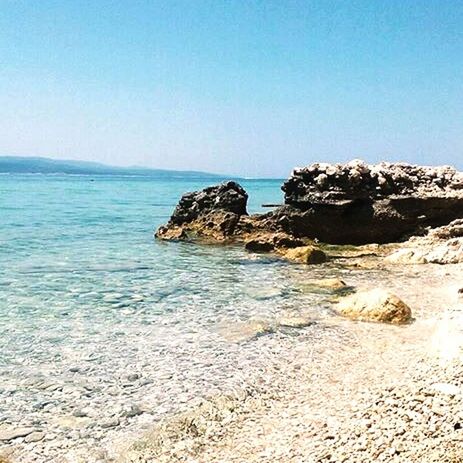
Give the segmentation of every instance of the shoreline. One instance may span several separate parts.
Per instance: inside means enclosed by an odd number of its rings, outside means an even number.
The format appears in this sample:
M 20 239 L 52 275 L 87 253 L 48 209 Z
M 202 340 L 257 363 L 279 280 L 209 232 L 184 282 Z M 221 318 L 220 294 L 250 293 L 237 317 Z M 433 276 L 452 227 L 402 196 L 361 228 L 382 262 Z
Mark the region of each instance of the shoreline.
M 461 390 L 455 379 L 461 364 L 461 276 L 463 261 L 463 221 L 458 216 L 463 199 L 463 175 L 450 168 L 423 169 L 417 166 L 383 164 L 373 167 L 356 160 L 344 166 L 315 165 L 297 171 L 284 186 L 285 205 L 267 214 L 247 214 L 248 193 L 233 181 L 183 195 L 168 223 L 156 231 L 161 240 L 198 241 L 198 245 L 157 245 L 154 255 L 142 256 L 117 277 L 111 272 L 105 287 L 95 286 L 93 280 L 61 289 L 76 310 L 72 314 L 57 300 L 60 322 L 51 336 L 46 306 L 39 312 L 41 332 L 34 333 L 41 342 L 34 353 L 25 335 L 10 353 L 10 366 L 0 378 L 0 391 L 7 399 L 9 413 L 0 417 L 0 455 L 4 448 L 13 462 L 30 463 L 46 459 L 58 463 L 194 462 L 349 461 L 350 453 L 360 452 L 365 461 L 399 461 L 425 439 L 433 452 L 437 425 L 449 430 L 452 442 L 460 436 L 460 422 L 445 421 L 454 414 L 433 411 L 461 407 Z M 436 393 L 451 396 L 453 403 L 434 404 L 425 373 L 409 376 L 413 371 L 431 371 L 445 386 Z M 413 403 L 404 399 L 404 388 L 423 397 L 423 412 L 416 416 Z M 317 220 L 329 244 L 321 244 L 312 223 Z M 447 373 L 439 363 L 444 358 L 457 361 Z M 398 424 L 402 434 L 389 433 L 396 426 L 381 427 L 391 419 Z M 201 242 L 237 245 L 220 248 L 201 246 Z M 399 420 L 408 407 L 409 428 Z M 342 223 L 344 237 L 331 240 Z M 381 397 L 387 408 L 376 409 L 376 398 Z M 434 204 L 429 217 L 417 214 Z M 388 241 L 398 233 L 409 241 Z M 418 436 L 406 434 L 417 427 L 424 431 Z M 31 293 L 43 284 L 40 273 Z M 342 244 L 355 235 L 356 246 Z M 401 416 L 389 418 L 389 407 Z M 380 237 L 387 244 L 375 244 L 374 237 Z M 62 351 L 52 350 L 64 339 Z M 423 182 L 414 174 L 426 173 Z M 359 416 L 367 409 L 374 415 Z M 444 172 L 445 183 L 437 174 Z
M 307 326 L 246 334 L 244 339 L 224 341 L 249 354 L 248 365 L 236 365 L 232 373 L 241 379 L 242 388 L 235 380 L 232 389 L 222 389 L 204 398 L 189 400 L 175 410 L 160 418 L 161 429 L 148 431 L 133 428 L 114 430 L 98 452 L 88 449 L 82 453 L 63 455 L 63 462 L 108 462 L 127 463 L 152 461 L 154 451 L 158 462 L 255 462 L 286 461 L 290 462 L 371 461 L 371 456 L 364 459 L 327 460 L 326 447 L 355 452 L 358 435 L 342 440 L 359 421 L 358 411 L 352 410 L 353 403 L 374 409 L 372 398 L 383 396 L 392 401 L 387 388 L 415 388 L 427 378 L 410 376 L 410 368 L 420 370 L 423 364 L 444 376 L 438 381 L 445 382 L 444 368 L 446 357 L 462 359 L 459 340 L 463 339 L 462 333 L 455 333 L 458 311 L 463 309 L 458 292 L 463 264 L 440 265 L 430 264 L 399 266 L 387 263 L 382 255 L 367 255 L 360 249 L 348 248 L 342 266 L 339 260 L 312 268 L 312 276 L 326 278 L 343 268 L 345 281 L 360 290 L 381 284 L 400 296 L 411 306 L 415 320 L 411 324 L 395 325 L 354 321 L 338 316 L 332 309 L 337 292 L 321 289 L 316 296 L 323 308 L 315 323 Z M 285 277 L 293 285 L 306 282 L 307 272 L 304 267 L 287 263 L 283 266 L 289 271 Z M 11 454 L 8 461 L 39 461 L 23 452 L 16 455 Z M 383 461 L 444 461 L 428 459 L 403 460 L 399 459 Z M 441 351 L 442 340 L 446 341 L 446 351 Z
M 462 367 L 462 332 L 454 332 L 463 318 L 463 306 L 456 291 L 463 265 L 431 266 L 433 277 L 446 276 L 449 286 L 439 290 L 439 282 L 423 291 L 419 286 L 410 291 L 403 288 L 401 295 L 415 307 L 422 301 L 417 321 L 401 327 L 336 319 L 323 328 L 337 330 L 337 338 L 314 345 L 313 339 L 304 340 L 289 353 L 295 360 L 265 372 L 267 382 L 257 395 L 249 394 L 230 405 L 224 418 L 217 420 L 220 410 L 215 412 L 215 420 L 197 408 L 183 416 L 191 423 L 202 422 L 201 432 L 174 425 L 168 419 L 165 426 L 170 430 L 169 439 L 163 441 L 161 428 L 139 442 L 118 461 L 123 462 L 148 462 L 155 455 L 159 462 L 260 462 L 280 461 L 291 462 L 344 462 L 376 461 L 417 462 L 460 461 L 442 459 L 443 444 L 446 452 L 454 451 L 455 458 L 463 456 L 461 444 L 451 439 L 463 437 L 456 428 L 448 438 L 428 433 L 438 416 L 430 405 L 414 424 L 414 401 L 425 389 L 427 396 L 445 402 L 450 398 L 452 411 L 461 408 L 463 389 L 455 396 L 431 390 L 436 383 L 455 382 Z M 388 427 L 410 412 L 410 428 L 388 433 Z M 374 415 L 373 423 L 365 423 L 364 414 Z M 443 420 L 450 430 L 454 416 Z M 398 287 L 410 277 L 406 272 Z M 409 273 L 420 272 L 417 268 L 409 267 Z M 378 407 L 378 400 L 387 405 Z M 444 313 L 438 310 L 447 305 Z M 448 318 L 453 309 L 453 318 Z
M 174 410 L 161 420 L 168 432 L 169 440 L 159 438 L 158 431 L 150 431 L 148 441 L 142 436 L 147 431 L 114 432 L 104 446 L 106 450 L 88 454 L 77 454 L 70 461 L 64 457 L 62 461 L 127 463 L 153 461 L 152 441 L 158 442 L 155 447 L 162 450 L 155 461 L 163 462 L 198 461 L 202 462 L 279 461 L 336 461 L 357 462 L 361 459 L 329 460 L 326 455 L 327 441 L 331 449 L 335 441 L 341 451 L 356 442 L 357 436 L 345 442 L 341 438 L 359 419 L 351 409 L 354 402 L 373 408 L 372 397 L 388 394 L 387 387 L 410 388 L 423 382 L 424 377 L 412 378 L 407 370 L 422 368 L 423 363 L 436 369 L 448 356 L 462 360 L 456 327 L 458 311 L 463 309 L 458 293 L 462 264 L 439 265 L 431 264 L 400 266 L 386 263 L 383 256 L 370 256 L 358 248 L 346 250 L 345 267 L 345 280 L 360 290 L 376 285 L 382 276 L 382 284 L 401 296 L 412 308 L 415 320 L 410 324 L 398 326 L 386 324 L 353 321 L 336 315 L 329 307 L 337 296 L 335 291 L 323 290 L 316 295 L 321 304 L 328 304 L 326 313 L 317 319 L 316 324 L 286 331 L 270 331 L 238 341 L 236 348 L 261 355 L 252 360 L 256 367 L 252 379 L 239 364 L 234 371 L 242 377 L 243 389 L 236 385 L 231 390 L 186 402 L 180 408 L 180 417 Z M 338 260 L 321 266 L 313 267 L 314 276 L 328 276 L 343 267 Z M 288 263 L 283 265 L 292 272 L 285 277 L 293 284 L 305 281 L 306 270 Z M 202 423 L 202 431 L 195 425 L 191 436 L 191 424 L 195 419 Z M 8 461 L 30 461 L 21 457 L 11 454 Z M 144 446 L 147 441 L 148 454 L 139 453 Z M 440 351 L 443 339 L 447 342 L 445 351 Z M 335 440 L 326 436 L 335 434 L 341 437 Z M 435 461 L 421 458 L 420 462 Z

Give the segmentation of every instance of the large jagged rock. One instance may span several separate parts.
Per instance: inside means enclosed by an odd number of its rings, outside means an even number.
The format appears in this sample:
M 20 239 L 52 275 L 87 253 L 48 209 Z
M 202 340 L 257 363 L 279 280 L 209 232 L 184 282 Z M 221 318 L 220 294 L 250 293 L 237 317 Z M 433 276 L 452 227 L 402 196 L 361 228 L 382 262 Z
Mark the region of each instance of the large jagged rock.
M 463 217 L 463 174 L 450 167 L 423 167 L 400 163 L 396 164 L 384 163 L 370 166 L 361 161 L 356 160 L 346 164 L 314 164 L 305 168 L 295 169 L 292 175 L 284 184 L 282 188 L 285 193 L 285 206 L 275 211 L 275 218 L 287 233 L 300 237 L 316 238 L 324 242 L 336 244 L 350 244 L 383 243 L 397 241 L 411 235 L 422 233 L 429 226 L 434 227 L 446 224 L 455 219 Z
M 197 192 L 189 192 L 182 196 L 168 223 L 157 230 L 156 237 L 162 239 L 186 239 L 190 233 L 201 236 L 206 236 L 218 240 L 222 240 L 233 235 L 241 216 L 247 215 L 247 204 L 248 196 L 245 190 L 236 182 L 228 181 L 216 186 L 209 187 Z
M 179 225 L 196 219 L 200 216 L 218 210 L 235 214 L 239 216 L 247 214 L 247 204 L 248 196 L 245 190 L 237 183 L 232 181 L 228 181 L 216 186 L 208 187 L 201 191 L 187 193 L 182 196 L 170 219 L 172 223 Z
M 268 252 L 279 249 L 284 249 L 304 245 L 306 242 L 283 231 L 272 213 L 264 214 L 248 215 L 246 207 L 248 196 L 244 189 L 237 182 L 230 181 L 216 186 L 208 187 L 203 190 L 184 194 L 180 200 L 171 217 L 166 225 L 159 227 L 155 234 L 158 239 L 169 240 L 185 240 L 196 238 L 222 242 L 239 241 L 245 243 L 247 250 L 257 252 Z

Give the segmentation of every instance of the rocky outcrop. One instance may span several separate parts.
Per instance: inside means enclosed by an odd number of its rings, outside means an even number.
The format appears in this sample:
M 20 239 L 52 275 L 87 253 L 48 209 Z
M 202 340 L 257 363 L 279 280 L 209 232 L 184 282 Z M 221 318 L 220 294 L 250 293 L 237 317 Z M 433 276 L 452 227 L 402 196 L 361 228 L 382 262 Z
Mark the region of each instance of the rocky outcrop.
M 316 238 L 324 242 L 338 244 L 348 244 L 383 243 L 397 241 L 411 235 L 423 233 L 424 229 L 429 226 L 433 227 L 447 224 L 454 219 L 463 217 L 463 175 L 450 167 L 423 167 L 406 164 L 392 164 L 386 163 L 370 166 L 360 161 L 353 161 L 347 164 L 314 164 L 305 168 L 294 170 L 293 174 L 283 185 L 286 207 L 275 212 L 287 233 L 308 238 Z
M 285 204 L 269 213 L 258 215 L 248 215 L 246 210 L 247 194 L 241 186 L 234 182 L 228 182 L 196 192 L 184 194 L 168 223 L 157 231 L 156 236 L 161 239 L 186 239 L 196 236 L 221 241 L 238 241 L 247 242 L 247 250 L 264 252 L 310 244 L 311 239 L 331 244 L 351 244 L 384 243 L 400 241 L 415 235 L 423 235 L 427 228 L 445 225 L 453 220 L 463 218 L 463 174 L 450 167 L 423 167 L 406 164 L 388 164 L 368 165 L 359 160 L 344 164 L 313 164 L 305 168 L 295 170 L 282 188 L 285 193 Z
M 354 320 L 384 322 L 382 323 L 402 324 L 411 321 L 411 310 L 401 299 L 385 290 L 376 289 L 368 291 L 360 292 L 346 297 L 339 302 L 338 307 L 338 311 L 343 315 Z
M 187 239 L 190 233 L 215 239 L 222 240 L 233 235 L 241 216 L 247 216 L 247 204 L 248 196 L 245 190 L 236 182 L 231 181 L 215 186 L 209 187 L 197 192 L 189 192 L 182 196 L 168 223 L 157 230 L 156 237 L 160 239 Z
M 237 183 L 231 181 L 199 191 L 188 193 L 182 196 L 170 219 L 166 225 L 160 227 L 155 234 L 156 238 L 167 240 L 185 240 L 197 238 L 222 242 L 240 241 L 244 243 L 247 250 L 253 252 L 268 252 L 286 249 L 305 245 L 305 240 L 293 236 L 283 231 L 273 213 L 265 214 L 248 215 L 246 207 L 248 196 L 244 189 Z

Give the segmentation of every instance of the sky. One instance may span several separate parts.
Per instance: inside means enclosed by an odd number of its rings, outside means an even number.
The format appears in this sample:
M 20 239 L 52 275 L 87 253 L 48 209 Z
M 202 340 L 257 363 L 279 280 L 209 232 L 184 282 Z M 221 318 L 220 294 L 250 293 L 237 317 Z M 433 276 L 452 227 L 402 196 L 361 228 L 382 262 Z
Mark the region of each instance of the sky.
M 382 160 L 432 164 L 451 164 L 463 169 L 463 2 L 451 0 L 338 0 L 301 1 L 291 0 L 162 0 L 71 0 L 0 0 L 0 155 L 25 155 L 97 161 L 115 165 L 140 165 L 158 168 L 194 170 L 258 177 L 286 177 L 293 168 L 315 162 L 344 162 L 357 157 L 373 163 Z

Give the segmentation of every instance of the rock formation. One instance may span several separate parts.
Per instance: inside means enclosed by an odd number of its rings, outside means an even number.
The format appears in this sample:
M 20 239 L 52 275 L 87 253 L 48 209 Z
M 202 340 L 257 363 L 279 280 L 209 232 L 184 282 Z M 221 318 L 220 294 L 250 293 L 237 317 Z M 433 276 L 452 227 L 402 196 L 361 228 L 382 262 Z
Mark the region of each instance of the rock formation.
M 351 244 L 384 243 L 402 240 L 414 235 L 423 235 L 427 228 L 445 225 L 456 219 L 463 218 L 463 174 L 450 167 L 423 167 L 406 164 L 394 164 L 384 163 L 371 166 L 356 160 L 346 164 L 314 164 L 302 169 L 296 169 L 282 187 L 285 194 L 285 204 L 269 213 L 249 216 L 246 211 L 247 195 L 243 188 L 234 182 L 229 182 L 197 192 L 185 194 L 181 199 L 168 224 L 158 230 L 156 237 L 164 239 L 183 239 L 193 236 L 207 237 L 219 241 L 235 240 L 248 242 L 248 251 L 267 252 L 281 248 L 291 248 L 309 244 L 313 240 L 334 244 Z
M 240 217 L 247 215 L 247 204 L 248 196 L 245 190 L 235 182 L 229 181 L 216 186 L 209 187 L 199 192 L 190 192 L 183 195 L 175 209 L 168 223 L 157 230 L 156 237 L 162 239 L 187 239 L 189 232 L 202 236 L 206 236 L 216 239 L 225 239 L 233 235 Z
M 265 214 L 247 215 L 247 202 L 248 196 L 244 189 L 235 182 L 230 181 L 196 192 L 187 193 L 182 196 L 168 223 L 157 230 L 155 235 L 157 239 L 172 240 L 178 239 L 182 240 L 196 238 L 223 242 L 238 241 L 244 242 L 247 250 L 251 252 L 270 252 L 275 250 L 292 248 L 305 245 L 305 241 L 297 238 L 284 232 L 275 219 L 273 213 Z
M 316 238 L 324 242 L 338 244 L 348 244 L 383 243 L 397 241 L 411 235 L 423 233 L 424 229 L 429 226 L 434 227 L 447 224 L 456 218 L 463 217 L 463 175 L 451 167 L 423 167 L 406 164 L 396 164 L 382 163 L 371 167 L 360 161 L 353 161 L 345 165 L 315 164 L 302 169 L 296 169 L 282 187 L 285 194 L 286 207 L 276 212 L 284 223 L 286 231 L 297 236 Z

